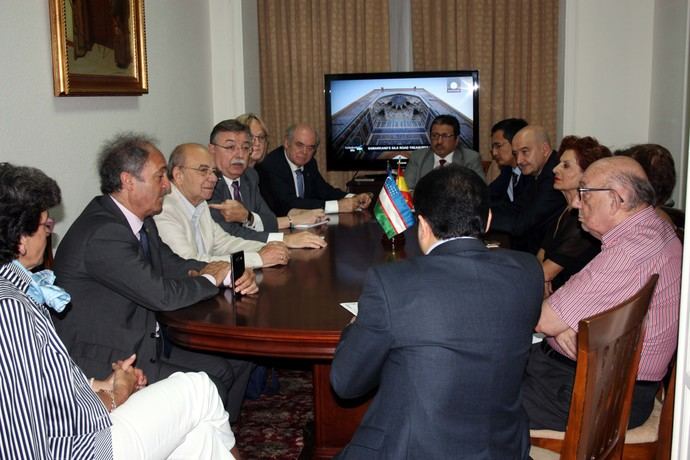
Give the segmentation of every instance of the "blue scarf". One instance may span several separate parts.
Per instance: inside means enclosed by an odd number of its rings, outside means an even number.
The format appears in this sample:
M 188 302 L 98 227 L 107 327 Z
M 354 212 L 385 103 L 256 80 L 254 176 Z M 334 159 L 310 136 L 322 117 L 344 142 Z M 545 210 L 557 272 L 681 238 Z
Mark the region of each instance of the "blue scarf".
M 12 262 L 32 278 L 28 288 L 27 293 L 34 301 L 40 305 L 44 304 L 59 313 L 63 311 L 65 307 L 71 300 L 71 296 L 62 288 L 53 285 L 55 278 L 53 271 L 49 270 L 45 270 L 35 273 L 30 272 L 16 260 Z

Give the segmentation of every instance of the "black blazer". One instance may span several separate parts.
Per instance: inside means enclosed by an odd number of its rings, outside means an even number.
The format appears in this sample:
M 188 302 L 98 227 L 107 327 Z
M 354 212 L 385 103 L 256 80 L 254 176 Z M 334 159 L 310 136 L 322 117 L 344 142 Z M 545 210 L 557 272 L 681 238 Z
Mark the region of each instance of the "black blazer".
M 554 222 L 565 208 L 566 202 L 562 193 L 553 188 L 553 169 L 559 162 L 556 152 L 552 152 L 542 170 L 538 176 L 522 176 L 519 182 L 524 182 L 522 190 L 516 200 L 511 203 L 507 200 L 492 204 L 493 219 L 491 226 L 492 230 L 504 232 L 511 235 L 511 248 L 536 254 L 541 245 L 547 229 L 552 226 Z
M 258 173 L 252 168 L 248 168 L 240 178 L 240 193 L 242 197 L 242 203 L 249 211 L 257 213 L 261 218 L 264 227 L 264 231 L 256 231 L 236 222 L 226 222 L 221 213 L 215 209 L 210 209 L 212 218 L 216 222 L 229 234 L 246 239 L 263 242 L 267 242 L 270 232 L 278 232 L 278 224 L 276 216 L 261 195 L 259 188 L 259 180 Z M 210 203 L 219 203 L 228 199 L 233 200 L 231 192 L 224 178 L 220 177 L 217 183 L 212 196 L 208 201 Z
M 137 366 L 142 368 L 152 382 L 157 381 L 160 370 L 160 342 L 153 335 L 156 329 L 156 311 L 172 311 L 216 295 L 218 289 L 204 277 L 188 277 L 189 269 L 200 270 L 206 263 L 179 258 L 159 237 L 155 222 L 149 217 L 144 222 L 150 244 L 151 262 L 147 260 L 125 217 L 109 196 L 100 196 L 93 199 L 72 225 L 60 243 L 55 256 L 54 265 L 56 284 L 64 288 L 72 296 L 71 307 L 55 320 L 55 326 L 70 355 L 86 375 L 103 378 L 111 373 L 110 363 L 137 352 Z
M 319 172 L 316 160 L 312 158 L 303 168 L 304 184 L 304 198 L 297 198 L 292 171 L 285 157 L 284 149 L 282 146 L 269 153 L 263 162 L 257 164 L 256 168 L 260 178 L 259 186 L 263 196 L 275 214 L 279 216 L 286 216 L 289 210 L 294 208 L 307 209 L 323 208 L 326 201 L 343 199 L 347 193 L 332 186 L 325 181 Z
M 535 325 L 539 317 L 543 290 L 542 268 L 532 255 L 503 249 L 488 250 L 480 240 L 459 238 L 440 245 L 428 255 L 372 268 L 368 273 L 359 302 L 358 319 L 344 330 L 333 361 L 330 378 L 334 391 L 343 398 L 359 397 L 377 388 L 376 394 L 352 440 L 340 455 L 347 459 L 529 459 L 529 431 L 527 418 L 521 404 L 520 387 Z
M 500 167 L 500 174 L 489 184 L 490 196 L 492 207 L 504 202 L 511 203 L 507 193 L 508 186 L 512 177 L 512 167 L 508 166 Z M 513 194 L 514 200 L 517 199 L 524 189 L 526 181 L 527 176 L 521 176 L 517 184 L 513 189 Z

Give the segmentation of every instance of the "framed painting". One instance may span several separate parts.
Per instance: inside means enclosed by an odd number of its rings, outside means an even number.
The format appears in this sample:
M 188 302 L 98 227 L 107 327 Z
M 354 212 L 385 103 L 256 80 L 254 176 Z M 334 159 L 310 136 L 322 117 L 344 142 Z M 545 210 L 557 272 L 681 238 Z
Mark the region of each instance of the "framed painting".
M 55 96 L 122 95 L 140 95 L 148 92 L 148 83 L 144 13 L 144 0 L 48 0 L 50 13 L 54 91 Z

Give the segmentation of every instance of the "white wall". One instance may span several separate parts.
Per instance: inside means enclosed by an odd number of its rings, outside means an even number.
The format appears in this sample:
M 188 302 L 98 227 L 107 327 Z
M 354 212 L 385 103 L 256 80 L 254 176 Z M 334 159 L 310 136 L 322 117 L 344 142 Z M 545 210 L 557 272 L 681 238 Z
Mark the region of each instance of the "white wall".
M 0 19 L 0 60 L 3 64 L 0 91 L 0 160 L 39 167 L 59 182 L 63 192 L 62 212 L 54 213 L 59 219 L 57 234 L 63 234 L 91 198 L 99 192 L 95 161 L 100 144 L 119 130 L 133 130 L 147 132 L 160 140 L 159 148 L 167 155 L 176 144 L 186 141 L 206 141 L 211 124 L 211 95 L 209 13 L 208 0 L 171 0 L 146 2 L 146 23 L 150 93 L 137 97 L 78 97 L 56 98 L 53 93 L 48 2 L 44 0 L 4 0 Z
M 633 143 L 648 142 L 649 125 L 653 30 L 654 3 L 647 0 L 566 0 L 564 57 L 563 134 L 592 135 L 608 146 L 619 147 Z
M 653 60 L 651 70 L 652 77 L 649 137 L 649 142 L 661 144 L 668 148 L 673 155 L 678 173 L 678 179 L 674 191 L 673 198 L 678 207 L 685 208 L 685 194 L 688 159 L 684 152 L 688 151 L 687 124 L 688 90 L 689 34 L 688 19 L 689 9 L 688 0 L 656 0 L 654 12 L 654 29 Z
M 562 122 L 561 134 L 592 135 L 613 149 L 637 143 L 653 142 L 666 146 L 674 156 L 679 177 L 673 196 L 677 206 L 684 207 L 685 178 L 687 171 L 687 132 L 686 128 L 688 44 L 688 0 L 565 0 L 560 3 L 565 9 L 564 40 L 562 62 L 563 78 L 562 111 L 559 115 Z

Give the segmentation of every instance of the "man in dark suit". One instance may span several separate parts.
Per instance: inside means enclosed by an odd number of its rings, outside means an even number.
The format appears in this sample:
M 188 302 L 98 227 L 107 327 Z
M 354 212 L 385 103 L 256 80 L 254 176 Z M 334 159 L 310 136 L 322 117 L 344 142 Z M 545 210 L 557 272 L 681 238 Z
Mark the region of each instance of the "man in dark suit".
M 232 420 L 237 418 L 251 368 L 250 363 L 184 350 L 163 341 L 155 311 L 169 311 L 188 306 L 217 294 L 219 286 L 228 278 L 229 264 L 225 262 L 206 263 L 178 258 L 160 238 L 152 216 L 161 211 L 164 196 L 170 191 L 170 185 L 166 176 L 166 161 L 151 139 L 142 136 L 128 134 L 119 136 L 104 146 L 99 162 L 102 195 L 93 199 L 73 224 L 62 240 L 55 257 L 54 266 L 58 284 L 72 295 L 71 307 L 54 323 L 71 356 L 87 375 L 103 378 L 112 372 L 108 364 L 133 353 L 137 353 L 137 366 L 143 370 L 152 383 L 179 371 L 205 371 L 217 386 Z M 245 293 L 257 292 L 253 271 L 248 271 L 240 280 L 237 289 Z
M 413 152 L 405 170 L 405 182 L 413 190 L 420 178 L 427 174 L 433 169 L 447 165 L 454 164 L 466 167 L 474 171 L 481 177 L 485 177 L 479 153 L 460 144 L 460 125 L 457 118 L 452 115 L 439 115 L 432 122 L 429 135 L 431 142 L 430 148 Z
M 371 202 L 371 196 L 365 193 L 353 195 L 333 187 L 324 180 L 320 173 L 314 156 L 319 146 L 318 134 L 311 126 L 299 124 L 288 128 L 283 145 L 269 153 L 263 162 L 256 165 L 260 178 L 260 191 L 276 215 L 287 215 L 292 208 L 313 209 L 324 208 L 326 213 L 351 212 L 367 208 Z
M 209 202 L 212 217 L 227 233 L 246 239 L 264 242 L 275 241 L 283 241 L 290 248 L 320 248 L 327 245 L 322 238 L 310 232 L 298 232 L 285 234 L 277 230 L 301 224 L 314 224 L 326 218 L 322 210 L 291 210 L 286 217 L 277 218 L 263 198 L 259 190 L 259 178 L 257 172 L 248 166 L 252 143 L 249 127 L 235 120 L 223 120 L 213 128 L 210 136 L 209 151 L 213 156 L 220 176 Z
M 511 248 L 536 254 L 544 238 L 546 230 L 565 208 L 566 203 L 562 193 L 553 189 L 553 171 L 559 160 L 557 152 L 553 151 L 549 138 L 543 126 L 529 125 L 517 133 L 512 140 L 513 153 L 522 174 L 520 181 L 524 183 L 524 188 L 515 200 L 492 203 L 493 221 L 493 230 L 508 233 L 511 237 Z
M 509 250 L 488 250 L 479 237 L 490 225 L 488 188 L 480 177 L 466 168 L 452 165 L 434 170 L 419 180 L 413 200 L 418 217 L 417 233 L 420 247 L 425 256 L 372 268 L 367 277 L 359 301 L 357 318 L 343 331 L 332 365 L 331 383 L 336 393 L 343 398 L 361 397 L 378 387 L 376 394 L 352 440 L 339 456 L 348 459 L 404 458 L 445 459 L 527 459 L 529 448 L 528 420 L 521 406 L 520 388 L 533 330 L 539 316 L 543 279 L 541 267 L 533 256 Z
M 517 165 L 512 146 L 512 140 L 516 133 L 528 125 L 525 120 L 516 118 L 509 118 L 497 122 L 491 129 L 491 136 L 492 140 L 491 149 L 492 158 L 500 168 L 500 175 L 489 184 L 490 192 L 490 200 L 493 207 L 504 201 L 513 202 L 518 197 L 524 188 L 525 181 L 520 181 L 522 173 Z

